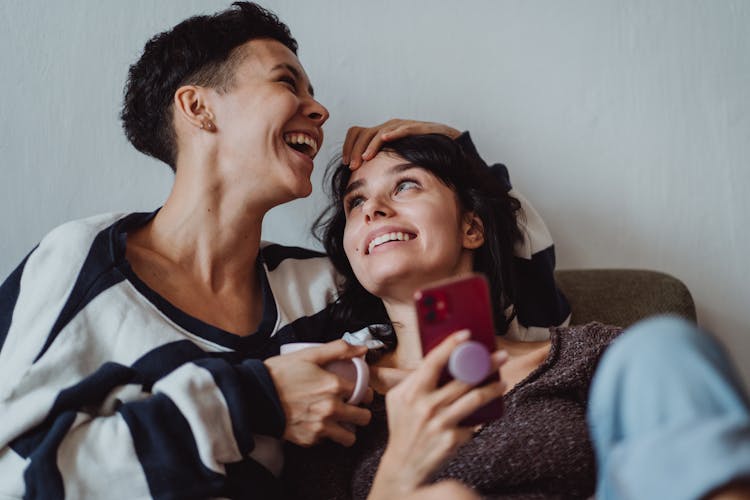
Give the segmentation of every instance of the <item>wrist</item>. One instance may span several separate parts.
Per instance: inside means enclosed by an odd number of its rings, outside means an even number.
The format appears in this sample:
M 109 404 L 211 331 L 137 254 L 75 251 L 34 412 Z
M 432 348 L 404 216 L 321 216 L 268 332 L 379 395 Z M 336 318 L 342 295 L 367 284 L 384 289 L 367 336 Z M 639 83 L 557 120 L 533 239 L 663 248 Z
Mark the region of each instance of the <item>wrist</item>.
M 395 498 L 401 498 L 411 493 L 416 489 L 418 485 L 415 481 L 417 474 L 412 472 L 407 465 L 407 461 L 398 459 L 388 448 L 386 448 L 375 475 L 368 500 L 392 500 Z

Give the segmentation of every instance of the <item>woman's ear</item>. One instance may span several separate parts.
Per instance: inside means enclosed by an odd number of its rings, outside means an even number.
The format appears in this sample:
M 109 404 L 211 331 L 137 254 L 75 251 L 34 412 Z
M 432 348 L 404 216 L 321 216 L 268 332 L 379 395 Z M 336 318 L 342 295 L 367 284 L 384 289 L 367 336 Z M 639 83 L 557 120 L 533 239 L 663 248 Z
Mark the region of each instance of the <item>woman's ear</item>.
M 206 89 L 202 87 L 191 85 L 185 85 L 176 90 L 174 97 L 175 118 L 184 120 L 184 122 L 201 129 L 211 132 L 215 130 L 215 126 L 213 120 L 214 117 L 208 104 L 205 93 Z
M 482 220 L 473 212 L 468 212 L 464 215 L 462 224 L 463 246 L 466 249 L 474 250 L 482 246 L 485 240 L 484 235 L 484 226 Z

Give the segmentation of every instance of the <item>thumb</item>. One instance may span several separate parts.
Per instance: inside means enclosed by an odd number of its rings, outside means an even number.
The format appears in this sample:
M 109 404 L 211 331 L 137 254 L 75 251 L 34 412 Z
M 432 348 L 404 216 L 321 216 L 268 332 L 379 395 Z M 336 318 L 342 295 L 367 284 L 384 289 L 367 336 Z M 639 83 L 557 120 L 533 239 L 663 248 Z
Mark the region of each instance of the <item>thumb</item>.
M 364 355 L 367 351 L 367 347 L 351 345 L 343 340 L 337 340 L 302 351 L 306 359 L 317 364 L 322 365 L 338 360 L 345 360 Z

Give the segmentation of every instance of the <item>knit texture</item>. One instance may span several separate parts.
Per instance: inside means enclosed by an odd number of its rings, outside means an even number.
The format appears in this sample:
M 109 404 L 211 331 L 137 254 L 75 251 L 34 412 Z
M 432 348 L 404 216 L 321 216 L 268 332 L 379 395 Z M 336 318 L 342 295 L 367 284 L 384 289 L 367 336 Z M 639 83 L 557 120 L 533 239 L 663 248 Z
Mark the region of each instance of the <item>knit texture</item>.
M 460 480 L 487 498 L 537 499 L 546 498 L 588 498 L 594 494 L 596 474 L 594 454 L 586 423 L 586 409 L 589 386 L 598 361 L 603 351 L 620 332 L 621 328 L 595 323 L 583 326 L 552 328 L 550 353 L 541 365 L 504 396 L 505 410 L 503 417 L 486 425 L 441 468 L 434 474 L 433 481 L 448 478 Z M 348 449 L 329 442 L 306 450 L 292 445 L 287 446 L 287 460 L 284 483 L 288 498 L 313 499 L 366 499 L 388 438 L 385 401 L 383 396 L 377 395 L 371 407 L 373 417 L 369 426 L 359 429 L 357 443 Z

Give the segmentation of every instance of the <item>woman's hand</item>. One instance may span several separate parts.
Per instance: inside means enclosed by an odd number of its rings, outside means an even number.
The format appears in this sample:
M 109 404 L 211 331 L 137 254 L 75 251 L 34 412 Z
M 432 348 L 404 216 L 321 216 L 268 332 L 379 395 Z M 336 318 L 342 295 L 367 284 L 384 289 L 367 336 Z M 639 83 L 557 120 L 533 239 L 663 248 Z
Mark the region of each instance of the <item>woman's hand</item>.
M 273 380 L 286 417 L 286 426 L 283 438 L 301 446 L 309 446 L 327 438 L 346 446 L 351 446 L 355 441 L 354 429 L 351 424 L 361 426 L 369 424 L 371 415 L 369 410 L 348 404 L 344 400 L 354 391 L 354 383 L 326 371 L 321 367 L 333 361 L 350 359 L 356 356 L 362 356 L 368 349 L 363 346 L 352 346 L 341 339 L 318 347 L 313 347 L 289 354 L 269 358 L 264 362 Z M 372 400 L 372 391 L 370 390 L 366 400 Z
M 437 123 L 398 119 L 392 119 L 379 125 L 371 127 L 364 127 L 354 126 L 349 129 L 344 144 L 342 154 L 342 160 L 344 164 L 348 164 L 352 170 L 358 169 L 362 162 L 372 159 L 386 142 L 408 136 L 424 134 L 441 134 L 454 139 L 460 136 L 461 132 L 449 126 Z
M 404 500 L 442 500 L 446 499 L 457 500 L 479 500 L 480 496 L 469 487 L 455 480 L 443 480 L 432 485 L 420 487 L 412 494 L 404 498 Z
M 443 369 L 455 347 L 469 338 L 468 332 L 462 331 L 451 335 L 426 356 L 418 369 L 386 394 L 386 406 L 388 418 L 389 440 L 374 481 L 370 498 L 396 498 L 416 492 L 434 470 L 440 465 L 462 444 L 471 438 L 474 429 L 458 425 L 462 420 L 487 403 L 503 394 L 506 385 L 501 381 L 475 387 L 454 379 L 438 389 L 437 384 Z M 507 358 L 506 351 L 496 351 L 491 357 L 493 370 L 497 370 Z
M 369 384 L 372 390 L 381 394 L 386 394 L 393 388 L 409 376 L 413 371 L 411 370 L 389 367 L 381 367 L 372 365 L 369 367 L 370 375 L 370 379 Z

